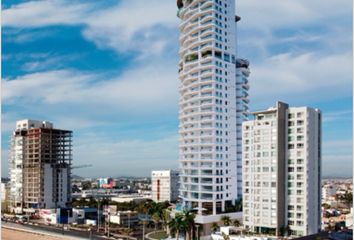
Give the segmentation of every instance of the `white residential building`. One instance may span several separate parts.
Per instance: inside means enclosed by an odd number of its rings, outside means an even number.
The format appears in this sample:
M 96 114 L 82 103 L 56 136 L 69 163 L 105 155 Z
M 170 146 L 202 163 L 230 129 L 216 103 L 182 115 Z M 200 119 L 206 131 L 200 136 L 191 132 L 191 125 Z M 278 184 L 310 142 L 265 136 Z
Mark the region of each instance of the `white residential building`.
M 6 193 L 7 195 L 7 188 L 6 183 L 3 183 L 2 181 L 1 186 L 1 202 L 5 202 L 7 198 Z
M 11 138 L 9 165 L 10 169 L 10 199 L 11 210 L 15 212 L 30 211 L 34 209 L 64 207 L 70 200 L 71 186 L 70 182 L 71 158 L 71 141 L 72 131 L 54 129 L 52 123 L 32 120 L 22 120 L 16 122 L 16 127 Z
M 177 171 L 169 170 L 163 170 L 161 171 L 152 171 L 151 177 L 152 185 L 152 200 L 157 202 L 172 201 L 176 201 L 178 197 L 178 189 L 179 175 Z
M 247 111 L 248 69 L 248 63 L 240 61 L 239 70 L 236 69 L 236 22 L 241 19 L 235 15 L 235 0 L 177 0 L 178 15 L 181 20 L 180 27 L 180 57 L 179 68 L 180 94 L 179 131 L 180 135 L 179 144 L 180 178 L 180 194 L 184 207 L 197 210 L 198 214 L 217 215 L 225 212 L 225 207 L 234 203 L 242 196 L 241 172 L 242 168 L 241 153 L 241 123 L 247 116 L 243 113 Z
M 277 101 L 276 107 L 253 113 L 255 120 L 243 122 L 243 220 L 244 226 L 255 232 L 272 233 L 279 235 L 289 226 L 292 235 L 303 236 L 317 233 L 320 229 L 321 196 L 321 114 L 319 110 L 306 107 L 295 107 L 289 108 L 287 104 Z

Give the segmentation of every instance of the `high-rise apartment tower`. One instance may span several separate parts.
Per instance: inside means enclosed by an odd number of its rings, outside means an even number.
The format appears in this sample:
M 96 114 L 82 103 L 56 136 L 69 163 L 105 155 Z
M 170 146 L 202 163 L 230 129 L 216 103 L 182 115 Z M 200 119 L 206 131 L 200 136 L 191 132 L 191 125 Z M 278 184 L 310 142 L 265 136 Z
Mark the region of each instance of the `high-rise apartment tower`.
M 247 80 L 248 62 L 240 60 L 237 71 L 236 56 L 236 22 L 241 19 L 235 15 L 235 0 L 177 0 L 178 15 L 181 20 L 179 27 L 180 31 L 180 57 L 179 66 L 180 94 L 179 131 L 180 135 L 179 150 L 179 158 L 181 171 L 180 176 L 180 195 L 184 204 L 188 208 L 197 210 L 198 214 L 216 215 L 224 212 L 227 205 L 234 204 L 242 195 L 241 172 L 242 168 L 241 151 L 241 123 L 246 117 L 247 106 L 248 102 L 247 95 L 248 85 Z
M 244 226 L 255 232 L 268 233 L 279 235 L 288 234 L 300 236 L 309 235 L 319 232 L 321 224 L 320 218 L 321 206 L 321 114 L 319 110 L 306 107 L 293 107 L 289 108 L 287 104 L 278 101 L 276 107 L 253 113 L 255 120 L 243 122 L 243 222 Z
M 71 201 L 71 162 L 72 158 L 71 145 L 72 131 L 64 130 L 54 129 L 52 123 L 44 121 L 24 120 L 16 121 L 16 127 L 11 138 L 10 161 L 10 199 L 11 209 L 16 212 L 29 211 L 33 211 L 33 209 L 65 207 Z

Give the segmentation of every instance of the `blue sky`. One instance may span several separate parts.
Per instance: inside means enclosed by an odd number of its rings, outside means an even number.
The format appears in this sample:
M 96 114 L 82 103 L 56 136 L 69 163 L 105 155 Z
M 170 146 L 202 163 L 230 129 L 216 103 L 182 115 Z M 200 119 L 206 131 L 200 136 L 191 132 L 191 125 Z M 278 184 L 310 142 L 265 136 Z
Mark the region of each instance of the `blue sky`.
M 74 130 L 74 165 L 89 163 L 94 167 L 74 170 L 75 174 L 94 177 L 127 175 L 148 176 L 153 169 L 178 168 L 178 77 L 177 73 L 179 20 L 176 16 L 175 0 L 150 0 L 148 5 L 145 0 L 70 1 L 66 0 L 38 1 L 3 0 L 2 23 L 2 176 L 8 175 L 8 141 L 16 120 L 26 118 L 52 121 L 57 128 Z M 267 1 L 237 0 L 236 12 L 243 18 L 238 25 L 238 56 L 249 59 L 251 63 L 250 89 L 250 110 L 257 110 L 273 106 L 276 100 L 288 102 L 292 106 L 309 106 L 322 109 L 323 115 L 323 176 L 352 176 L 352 0 L 297 0 L 271 0 Z

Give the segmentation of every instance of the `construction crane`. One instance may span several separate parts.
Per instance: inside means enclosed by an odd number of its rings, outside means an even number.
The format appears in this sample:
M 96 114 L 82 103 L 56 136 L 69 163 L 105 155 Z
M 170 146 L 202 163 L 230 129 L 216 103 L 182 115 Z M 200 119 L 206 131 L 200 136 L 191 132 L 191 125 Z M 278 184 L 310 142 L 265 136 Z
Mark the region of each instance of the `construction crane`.
M 82 165 L 76 165 L 71 167 L 71 169 L 75 169 L 84 168 L 92 167 L 92 164 L 86 164 Z

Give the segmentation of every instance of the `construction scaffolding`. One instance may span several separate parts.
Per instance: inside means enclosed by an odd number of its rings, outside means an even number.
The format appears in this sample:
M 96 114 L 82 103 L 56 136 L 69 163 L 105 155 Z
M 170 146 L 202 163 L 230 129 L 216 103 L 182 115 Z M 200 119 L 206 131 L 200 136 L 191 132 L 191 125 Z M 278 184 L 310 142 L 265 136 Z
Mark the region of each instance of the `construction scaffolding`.
M 72 150 L 72 131 L 47 128 L 33 128 L 28 130 L 23 145 L 24 152 L 23 163 L 23 208 L 42 208 L 63 207 L 69 204 L 71 200 L 71 172 Z

